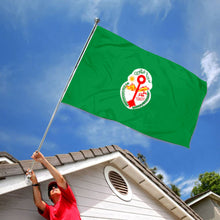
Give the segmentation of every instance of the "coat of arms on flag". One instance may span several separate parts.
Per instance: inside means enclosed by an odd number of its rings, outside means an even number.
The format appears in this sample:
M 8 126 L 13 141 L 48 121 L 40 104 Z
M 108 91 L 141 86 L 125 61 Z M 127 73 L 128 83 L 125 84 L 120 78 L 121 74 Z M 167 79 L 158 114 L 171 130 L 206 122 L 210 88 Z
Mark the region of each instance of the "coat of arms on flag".
M 151 98 L 151 94 L 150 90 L 152 89 L 152 78 L 149 72 L 142 68 L 138 68 L 140 69 L 135 69 L 128 77 L 128 81 L 125 82 L 121 87 L 120 93 L 123 104 L 129 109 L 136 109 L 140 108 L 144 106 L 149 102 Z

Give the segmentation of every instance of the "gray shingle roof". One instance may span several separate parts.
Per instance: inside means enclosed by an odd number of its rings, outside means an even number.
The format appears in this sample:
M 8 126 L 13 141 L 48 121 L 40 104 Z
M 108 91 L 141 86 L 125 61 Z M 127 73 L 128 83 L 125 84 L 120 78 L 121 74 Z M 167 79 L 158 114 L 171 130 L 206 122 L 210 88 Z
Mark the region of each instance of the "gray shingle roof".
M 189 198 L 186 200 L 184 201 L 188 204 L 200 197 L 204 195 L 209 192 L 210 192 L 212 191 L 208 190 L 206 191 L 205 191 L 201 193 Z
M 6 152 L 0 152 L 0 157 L 4 157 L 15 163 L 19 161 L 18 160 L 8 153 Z
M 196 213 L 182 200 L 168 187 L 159 179 L 145 166 L 130 152 L 122 149 L 116 145 L 110 145 L 103 147 L 99 148 L 95 148 L 87 150 L 82 150 L 78 152 L 71 152 L 67 154 L 60 154 L 50 157 L 46 157 L 49 162 L 54 166 L 58 166 L 70 163 L 76 163 L 79 161 L 85 160 L 96 157 L 100 157 L 104 155 L 109 154 L 116 152 L 119 152 L 126 158 L 144 174 L 155 184 L 168 195 L 180 206 L 192 216 L 196 219 L 201 219 L 201 217 Z M 0 164 L 0 181 L 6 177 L 15 175 L 24 174 L 27 169 L 31 167 L 33 160 L 20 160 L 22 161 L 15 160 L 15 164 Z M 34 169 L 37 170 L 46 169 L 39 163 L 35 163 Z M 2 152 L 0 152 L 1 157 Z

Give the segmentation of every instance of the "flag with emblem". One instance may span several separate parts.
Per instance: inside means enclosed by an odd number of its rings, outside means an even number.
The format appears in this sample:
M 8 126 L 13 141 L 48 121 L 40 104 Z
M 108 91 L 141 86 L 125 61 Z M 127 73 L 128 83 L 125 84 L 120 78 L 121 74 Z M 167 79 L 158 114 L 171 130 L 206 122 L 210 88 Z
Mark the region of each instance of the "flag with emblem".
M 100 117 L 116 121 L 149 136 L 172 143 L 188 147 L 198 119 L 200 108 L 207 91 L 207 83 L 195 75 L 181 66 L 173 62 L 144 50 L 115 34 L 99 26 L 97 26 L 88 46 L 62 99 L 62 102 L 86 111 Z

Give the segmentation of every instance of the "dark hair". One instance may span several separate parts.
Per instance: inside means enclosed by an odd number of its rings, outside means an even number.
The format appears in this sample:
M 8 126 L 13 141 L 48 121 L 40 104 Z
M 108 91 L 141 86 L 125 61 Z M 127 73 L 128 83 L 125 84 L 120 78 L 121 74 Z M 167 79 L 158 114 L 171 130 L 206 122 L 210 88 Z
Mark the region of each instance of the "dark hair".
M 50 199 L 50 192 L 54 186 L 55 187 L 57 188 L 58 186 L 56 182 L 54 181 L 52 182 L 50 182 L 48 186 L 48 196 Z

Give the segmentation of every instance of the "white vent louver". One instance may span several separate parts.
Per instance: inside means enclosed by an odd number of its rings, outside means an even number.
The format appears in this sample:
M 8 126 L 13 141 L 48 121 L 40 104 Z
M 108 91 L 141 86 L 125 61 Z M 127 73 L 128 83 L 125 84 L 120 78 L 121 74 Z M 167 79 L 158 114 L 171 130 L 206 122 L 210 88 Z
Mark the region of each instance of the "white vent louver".
M 126 195 L 128 192 L 128 188 L 126 183 L 123 179 L 118 173 L 114 171 L 110 171 L 109 174 L 109 178 L 113 186 L 114 186 L 117 191 L 124 195 Z
M 126 201 L 130 201 L 132 197 L 132 192 L 130 187 L 127 181 L 121 173 L 115 168 L 110 166 L 106 166 L 104 170 L 104 172 L 105 178 L 109 186 L 114 193 L 120 198 Z

